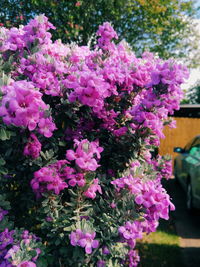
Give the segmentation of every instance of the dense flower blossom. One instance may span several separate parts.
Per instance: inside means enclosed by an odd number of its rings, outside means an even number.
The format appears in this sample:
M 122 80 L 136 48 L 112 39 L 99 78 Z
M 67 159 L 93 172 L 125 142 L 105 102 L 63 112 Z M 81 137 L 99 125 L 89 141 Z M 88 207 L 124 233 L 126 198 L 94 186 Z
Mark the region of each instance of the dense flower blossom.
M 171 201 L 169 196 L 166 191 L 162 186 L 159 179 L 157 180 L 149 180 L 144 182 L 139 178 L 135 178 L 130 175 L 129 176 L 123 177 L 115 180 L 111 183 L 115 185 L 117 190 L 119 191 L 124 188 L 128 188 L 131 193 L 135 195 L 135 200 L 136 204 L 140 205 L 145 209 L 145 213 L 144 217 L 146 222 L 143 226 L 145 232 L 152 232 L 156 230 L 158 223 L 159 217 L 168 220 L 169 218 L 169 209 L 174 210 L 175 208 Z
M 152 155 L 150 147 L 159 145 L 160 139 L 164 137 L 163 130 L 164 125 L 175 125 L 166 117 L 177 109 L 182 95 L 181 85 L 188 76 L 188 72 L 186 68 L 170 59 L 165 62 L 147 51 L 138 59 L 124 40 L 115 45 L 113 39 L 119 38 L 109 22 L 105 22 L 97 32 L 97 43 L 95 47 L 62 44 L 61 40 L 53 42 L 49 30 L 55 28 L 43 14 L 31 20 L 27 25 L 9 29 L 0 28 L 0 50 L 2 61 L 2 73 L 6 73 L 2 80 L 4 84 L 1 88 L 2 96 L 0 107 L 0 116 L 10 131 L 14 131 L 15 127 L 20 127 L 22 137 L 29 137 L 22 154 L 36 159 L 29 172 L 37 167 L 30 185 L 37 197 L 35 201 L 43 194 L 44 198 L 60 199 L 60 203 L 51 209 L 59 213 L 62 222 L 55 221 L 51 212 L 44 215 L 40 225 L 45 228 L 48 223 L 48 234 L 44 238 L 48 250 L 51 245 L 51 233 L 59 233 L 58 238 L 67 234 L 71 245 L 85 249 L 88 265 L 103 267 L 112 260 L 115 249 L 127 247 L 129 251 L 121 249 L 118 264 L 131 267 L 137 266 L 139 257 L 135 247 L 137 238 L 142 238 L 143 233 L 149 233 L 156 230 L 160 218 L 169 219 L 169 211 L 174 209 L 169 196 L 160 183 L 163 176 L 168 179 L 171 175 L 171 162 Z M 38 237 L 25 230 L 18 236 L 15 231 L 6 229 L 0 235 L 0 266 L 36 267 L 38 256 L 43 256 Z M 101 212 L 94 213 L 101 208 L 106 219 L 106 208 L 115 214 L 120 211 L 124 223 L 116 226 L 118 215 L 110 220 L 105 232 L 112 234 L 118 232 L 118 242 L 111 245 L 103 232 L 105 220 L 101 218 Z M 8 174 L 16 185 L 16 194 L 21 195 L 19 183 L 24 175 L 19 178 L 21 165 L 16 167 L 18 173 Z M 134 207 L 132 213 L 127 212 L 125 217 L 123 212 L 127 207 L 121 207 L 120 201 L 125 205 L 130 198 Z M 49 148 L 54 152 L 54 156 L 38 158 L 42 149 L 40 139 L 46 153 Z M 0 207 L 0 222 L 8 212 L 7 211 Z M 67 257 L 61 262 L 66 266 L 73 265 L 74 254 L 69 265 Z M 35 203 L 33 208 L 40 212 L 39 204 Z M 59 243 L 57 253 L 61 251 L 63 242 Z M 69 219 L 72 228 L 65 227 Z M 27 168 L 26 162 L 33 164 L 27 159 L 22 169 Z M 66 159 L 62 160 L 67 146 Z M 10 72 L 4 67 L 10 64 Z M 139 217 L 133 218 L 133 211 Z M 96 240 L 96 231 L 100 240 Z M 96 200 L 91 202 L 88 198 Z M 80 6 L 78 1 L 75 6 Z M 75 203 L 70 203 L 72 198 Z M 93 249 L 97 249 L 93 255 Z
M 99 242 L 98 240 L 94 240 L 96 235 L 96 233 L 95 232 L 91 233 L 85 233 L 83 232 L 79 229 L 75 230 L 77 231 L 71 233 L 70 236 L 70 242 L 72 246 L 79 246 L 85 248 L 85 252 L 88 254 L 90 254 L 92 253 L 92 249 L 97 248 L 99 246 Z
M 34 159 L 38 158 L 40 154 L 41 148 L 41 144 L 35 134 L 32 133 L 30 136 L 26 145 L 24 148 L 23 154 L 27 156 L 31 156 Z
M 152 160 L 152 164 L 154 167 L 154 168 L 157 172 L 157 178 L 162 179 L 162 178 L 169 179 L 172 177 L 172 162 L 171 158 L 162 157 L 158 155 L 156 159 L 154 160 Z
M 111 42 L 112 39 L 118 39 L 117 33 L 115 32 L 110 24 L 111 23 L 106 22 L 101 26 L 100 26 L 97 32 L 97 36 L 98 35 L 101 37 L 98 40 L 98 46 L 102 48 L 102 49 L 109 50 L 114 45 Z
M 33 131 L 38 125 L 40 133 L 47 137 L 51 136 L 53 131 L 56 128 L 51 118 L 45 118 L 45 111 L 48 110 L 48 106 L 44 102 L 42 99 L 42 95 L 39 91 L 34 88 L 33 83 L 25 81 L 20 81 L 14 82 L 10 85 L 4 88 L 5 95 L 3 97 L 1 104 L 0 110 L 0 114 L 3 118 L 4 123 L 8 125 L 12 124 L 18 127 L 25 127 L 29 129 L 29 131 Z
M 75 140 L 75 146 L 76 150 L 75 152 L 72 150 L 67 150 L 66 155 L 67 159 L 71 161 L 74 160 L 75 160 L 75 162 L 82 170 L 87 171 L 95 171 L 99 166 L 95 157 L 99 160 L 100 158 L 100 154 L 103 150 L 104 149 L 98 145 L 100 144 L 96 141 L 90 142 L 86 139 L 85 139 L 81 141 Z
M 113 131 L 113 134 L 118 137 L 119 137 L 126 134 L 127 130 L 128 130 L 127 127 L 120 127 L 122 128 Z
M 42 192 L 43 193 L 49 190 L 54 192 L 55 194 L 59 194 L 62 190 L 68 187 L 67 183 L 63 180 L 63 175 L 65 179 L 68 177 L 64 176 L 68 174 L 68 172 L 63 174 L 63 169 L 66 170 L 64 167 L 68 161 L 63 160 L 59 161 L 54 164 L 42 168 L 34 173 L 34 177 L 31 181 L 31 184 L 32 188 L 39 198 Z M 67 171 L 69 170 L 67 167 Z
M 55 163 L 42 168 L 34 173 L 34 177 L 31 181 L 31 184 L 32 188 L 38 197 L 43 193 L 50 190 L 50 191 L 54 191 L 55 194 L 60 194 L 60 191 L 64 190 L 69 185 L 73 187 L 77 185 L 81 187 L 82 187 L 86 184 L 85 178 L 83 173 L 78 173 L 75 169 L 68 166 L 69 161 L 65 160 L 60 160 Z M 95 188 L 91 189 L 93 196 L 97 190 L 100 191 L 100 186 L 98 185 L 98 181 L 96 181 L 96 183 Z M 96 186 L 98 188 L 95 190 Z

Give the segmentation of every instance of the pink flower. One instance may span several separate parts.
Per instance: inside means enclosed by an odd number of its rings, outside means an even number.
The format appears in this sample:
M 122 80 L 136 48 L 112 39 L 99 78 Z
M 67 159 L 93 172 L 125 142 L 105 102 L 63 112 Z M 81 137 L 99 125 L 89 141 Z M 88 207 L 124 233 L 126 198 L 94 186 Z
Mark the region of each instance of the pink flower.
M 35 130 L 38 124 L 39 128 L 39 132 L 47 137 L 51 136 L 53 131 L 56 129 L 55 125 L 52 121 L 52 117 L 44 118 L 44 111 L 48 110 L 48 107 L 42 99 L 42 95 L 34 86 L 32 82 L 28 82 L 24 80 L 20 81 L 13 82 L 10 86 L 4 86 L 5 94 L 2 99 L 0 110 L 0 115 L 3 119 L 4 123 L 8 125 L 12 124 L 18 127 L 22 127 L 27 128 L 31 131 Z
M 128 129 L 127 127 L 122 127 L 118 129 L 113 131 L 113 134 L 118 137 L 125 135 Z
M 75 6 L 77 7 L 81 6 L 81 2 L 79 1 L 77 2 L 76 2 Z
M 84 237 L 84 236 L 83 232 L 79 229 L 78 228 L 75 232 L 71 232 L 70 237 L 70 242 L 72 246 L 76 246 L 78 245 L 78 241 L 83 237 Z
M 106 262 L 103 260 L 98 260 L 97 265 L 97 267 L 106 267 Z
M 24 148 L 23 154 L 26 156 L 30 156 L 34 159 L 38 158 L 40 154 L 41 148 L 41 144 L 35 135 L 33 133 L 30 135 L 30 139 L 29 137 L 28 142 Z
M 90 185 L 88 189 L 84 192 L 84 195 L 89 198 L 94 199 L 96 197 L 96 193 L 97 191 L 101 194 L 102 194 L 101 185 L 100 187 L 99 182 L 98 178 L 97 178 L 93 180 L 93 184 Z
M 98 141 L 90 142 L 86 139 L 85 139 L 80 142 L 77 140 L 75 140 L 75 146 L 76 150 L 75 152 L 72 150 L 67 150 L 66 154 L 66 158 L 71 161 L 75 159 L 75 163 L 83 170 L 88 171 L 94 171 L 101 165 L 98 165 L 97 160 L 94 158 L 100 159 L 100 154 L 103 150 L 103 148 L 98 146 Z
M 91 233 L 84 233 L 79 229 L 75 230 L 77 231 L 71 233 L 70 236 L 70 242 L 72 246 L 79 246 L 85 248 L 85 252 L 88 254 L 91 254 L 93 248 L 97 248 L 99 245 L 99 241 L 94 239 L 96 235 L 96 233 L 95 232 Z
M 41 118 L 38 124 L 39 128 L 39 133 L 43 134 L 44 136 L 48 138 L 51 137 L 54 130 L 57 129 L 54 123 L 53 123 L 51 118 Z
M 16 266 L 18 267 L 36 267 L 36 264 L 34 262 L 28 261 L 23 261 L 25 262 L 21 262 L 21 263 Z
M 138 254 L 138 251 L 131 249 L 128 254 L 129 262 L 129 267 L 137 267 L 140 260 L 140 258 Z
M 31 186 L 34 192 L 36 193 L 37 197 L 40 197 L 42 193 L 46 192 L 47 191 L 53 191 L 56 195 L 60 194 L 60 190 L 61 191 L 68 187 L 68 186 L 65 180 L 66 180 L 68 175 L 72 170 L 68 167 L 67 169 L 66 165 L 67 161 L 65 160 L 60 160 L 55 163 L 50 165 L 46 167 L 44 167 L 34 173 L 34 177 L 31 181 Z
M 94 240 L 94 239 L 96 235 L 95 231 L 94 233 L 90 234 L 91 233 L 87 233 L 78 241 L 78 245 L 84 248 L 85 248 L 85 252 L 88 254 L 91 254 L 92 252 L 92 248 L 97 248 L 99 246 L 99 242 L 98 240 Z
M 68 183 L 68 184 L 73 187 L 77 185 L 81 187 L 82 187 L 84 186 L 86 182 L 85 183 L 84 175 L 81 173 L 76 173 L 78 174 L 73 174 L 69 176 L 69 180 L 70 179 Z
M 112 39 L 118 39 L 118 35 L 117 34 L 114 30 L 109 22 L 104 22 L 103 25 L 99 26 L 99 28 L 97 32 L 97 35 L 101 36 L 100 37 L 98 40 L 98 46 L 103 49 L 106 50 L 111 50 L 115 47 L 114 46 L 111 42 Z

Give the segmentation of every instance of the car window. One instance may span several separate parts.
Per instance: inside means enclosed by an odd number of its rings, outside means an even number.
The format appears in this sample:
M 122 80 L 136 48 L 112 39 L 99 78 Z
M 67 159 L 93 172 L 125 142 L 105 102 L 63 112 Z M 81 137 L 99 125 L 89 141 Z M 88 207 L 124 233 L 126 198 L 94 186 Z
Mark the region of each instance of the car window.
M 193 156 L 200 157 L 200 144 L 199 146 L 195 146 L 190 149 L 189 154 Z
M 185 152 L 186 151 L 190 152 L 188 151 L 193 147 L 198 146 L 196 147 L 200 146 L 200 137 L 199 136 L 194 138 L 185 146 L 184 150 L 185 148 Z

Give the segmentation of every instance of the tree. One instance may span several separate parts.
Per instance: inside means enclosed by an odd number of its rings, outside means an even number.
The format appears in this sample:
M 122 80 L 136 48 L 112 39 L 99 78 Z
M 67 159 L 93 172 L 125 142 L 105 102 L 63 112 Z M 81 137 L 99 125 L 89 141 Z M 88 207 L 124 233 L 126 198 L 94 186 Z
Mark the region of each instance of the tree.
M 181 102 L 184 104 L 200 104 L 200 82 L 199 79 L 193 87 L 192 87 L 186 92 L 184 101 Z
M 34 15 L 43 13 L 50 18 L 50 21 L 56 26 L 57 30 L 53 35 L 54 39 L 60 38 L 65 42 L 75 41 L 82 45 L 87 43 L 93 33 L 97 30 L 97 26 L 101 24 L 105 21 L 110 21 L 119 33 L 119 39 L 124 38 L 132 47 L 139 54 L 147 48 L 153 52 L 157 52 L 162 58 L 177 57 L 185 58 L 190 53 L 196 50 L 197 46 L 196 38 L 191 41 L 190 36 L 196 36 L 195 29 L 192 19 L 195 15 L 194 0 L 189 0 L 185 1 L 181 0 L 105 0 L 81 0 L 83 1 L 72 0 L 68 1 L 64 0 L 32 0 L 28 1 L 24 0 L 2 0 L 0 10 L 0 22 L 6 26 L 17 26 L 22 23 L 27 23 Z M 196 54 L 188 60 L 190 64 L 196 64 L 199 60 Z

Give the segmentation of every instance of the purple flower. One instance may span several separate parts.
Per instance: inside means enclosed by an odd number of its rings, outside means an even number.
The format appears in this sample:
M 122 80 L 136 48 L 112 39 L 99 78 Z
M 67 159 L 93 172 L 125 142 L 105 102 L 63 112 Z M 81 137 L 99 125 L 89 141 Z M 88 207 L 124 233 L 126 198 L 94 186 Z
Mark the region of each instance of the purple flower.
M 97 265 L 97 267 L 106 267 L 106 262 L 103 260 L 98 260 Z
M 92 252 L 92 248 L 97 248 L 99 246 L 99 242 L 98 240 L 94 240 L 94 239 L 96 235 L 95 231 L 94 233 L 90 234 L 90 233 L 83 234 L 85 235 L 78 241 L 78 245 L 85 248 L 85 252 L 88 254 L 91 254 Z
M 34 159 L 38 158 L 40 154 L 41 148 L 41 144 L 35 135 L 32 133 L 30 136 L 30 137 L 27 144 L 26 145 L 24 149 L 23 154 L 27 156 L 31 156 Z
M 103 150 L 103 148 L 99 146 L 98 141 L 89 142 L 87 139 L 85 139 L 80 142 L 77 140 L 75 140 L 75 146 L 76 150 L 75 152 L 72 150 L 67 150 L 66 154 L 66 158 L 71 161 L 75 160 L 75 162 L 82 170 L 89 171 L 94 171 L 101 165 L 98 165 L 97 160 L 94 158 L 100 159 L 100 154 Z
M 64 180 L 71 171 L 70 168 L 65 167 L 65 166 L 67 162 L 66 160 L 60 160 L 55 163 L 50 165 L 46 167 L 44 167 L 34 173 L 34 177 L 31 181 L 31 185 L 33 190 L 37 195 L 39 198 L 43 192 L 50 191 L 54 191 L 54 193 L 58 195 L 63 190 L 68 187 L 67 183 Z
M 137 251 L 135 250 L 130 250 L 128 254 L 129 262 L 129 267 L 137 267 L 140 260 L 140 258 Z
M 82 173 L 78 173 L 76 174 L 72 174 L 67 178 L 69 178 L 69 182 L 68 182 L 70 186 L 75 187 L 73 186 L 79 185 L 77 186 L 83 187 L 85 185 L 85 181 L 84 176 Z
M 91 254 L 93 248 L 97 248 L 99 245 L 99 241 L 94 239 L 96 235 L 96 233 L 95 232 L 91 233 L 84 233 L 79 229 L 75 230 L 77 231 L 71 233 L 70 236 L 70 242 L 72 246 L 79 246 L 85 248 L 85 252 L 88 254 Z
M 9 232 L 8 228 L 7 228 L 2 232 L 0 234 L 0 249 L 2 250 L 8 246 L 9 245 L 13 243 L 13 238 L 14 230 L 13 230 Z
M 70 242 L 72 246 L 77 246 L 78 245 L 78 241 L 84 236 L 83 232 L 79 229 L 78 228 L 75 232 L 71 232 L 70 237 Z
M 14 82 L 10 85 L 4 87 L 5 93 L 2 99 L 0 110 L 0 115 L 3 119 L 4 123 L 8 125 L 12 124 L 18 127 L 23 127 L 28 128 L 29 131 L 33 131 L 38 125 L 40 133 L 47 137 L 51 136 L 53 131 L 56 129 L 55 125 L 52 121 L 51 117 L 47 118 L 44 111 L 48 110 L 48 107 L 42 99 L 42 93 L 36 90 L 32 82 L 28 82 L 25 80 L 21 80 L 23 81 L 18 81 Z
M 14 256 L 12 255 L 16 255 L 15 254 L 20 248 L 20 246 L 19 245 L 16 245 L 12 246 L 12 248 L 8 250 L 4 258 L 5 259 L 11 258 Z
M 89 198 L 94 199 L 96 197 L 96 193 L 97 191 L 101 194 L 102 194 L 101 185 L 100 187 L 99 182 L 98 178 L 97 178 L 93 180 L 93 182 L 89 187 L 84 193 L 85 196 Z
M 54 130 L 57 129 L 54 123 L 53 122 L 51 117 L 49 118 L 41 118 L 38 124 L 39 128 L 39 133 L 44 135 L 44 136 L 48 138 L 52 136 Z
M 103 49 L 106 50 L 111 50 L 115 47 L 114 46 L 111 42 L 112 39 L 118 39 L 118 35 L 117 34 L 114 30 L 109 22 L 104 22 L 103 25 L 99 26 L 99 28 L 97 32 L 97 35 L 101 36 L 100 37 L 98 40 L 98 46 Z
M 4 216 L 8 214 L 8 211 L 6 210 L 2 210 L 4 209 L 0 208 L 0 221 L 2 221 L 4 217 Z
M 113 131 L 113 134 L 117 137 L 119 137 L 125 135 L 128 130 L 128 128 L 126 127 L 122 127 L 118 129 Z
M 36 256 L 31 259 L 34 261 L 36 261 L 39 256 L 41 252 L 41 249 L 40 248 L 36 248 L 35 250 L 37 254 Z
M 0 267 L 13 267 L 13 263 L 12 265 L 9 261 L 6 260 L 3 260 L 0 264 Z
M 106 255 L 110 254 L 110 251 L 107 246 L 103 246 L 102 249 L 102 253 Z
M 25 261 L 21 262 L 21 263 L 16 266 L 18 267 L 37 267 L 35 263 L 31 261 Z

